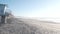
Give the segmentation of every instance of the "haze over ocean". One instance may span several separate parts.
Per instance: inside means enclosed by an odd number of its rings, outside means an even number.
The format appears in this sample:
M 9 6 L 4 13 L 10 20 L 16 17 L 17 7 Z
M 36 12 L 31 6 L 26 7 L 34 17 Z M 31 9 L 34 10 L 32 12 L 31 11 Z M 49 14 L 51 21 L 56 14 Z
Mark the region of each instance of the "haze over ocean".
M 8 4 L 9 9 L 13 11 L 12 12 L 15 16 L 19 16 L 30 17 L 34 17 L 42 18 L 46 19 L 44 18 L 48 19 L 47 18 L 51 20 L 51 19 L 55 20 L 60 21 L 60 0 L 0 0 L 0 3 L 3 4 Z

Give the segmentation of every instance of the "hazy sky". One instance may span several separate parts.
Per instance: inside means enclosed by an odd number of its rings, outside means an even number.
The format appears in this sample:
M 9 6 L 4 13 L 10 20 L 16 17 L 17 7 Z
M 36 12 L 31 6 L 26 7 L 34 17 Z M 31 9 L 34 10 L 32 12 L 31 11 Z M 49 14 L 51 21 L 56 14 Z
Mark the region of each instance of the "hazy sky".
M 60 0 L 0 0 L 0 3 L 8 4 L 9 7 L 12 11 L 14 15 L 19 16 L 32 17 L 47 17 L 60 18 Z

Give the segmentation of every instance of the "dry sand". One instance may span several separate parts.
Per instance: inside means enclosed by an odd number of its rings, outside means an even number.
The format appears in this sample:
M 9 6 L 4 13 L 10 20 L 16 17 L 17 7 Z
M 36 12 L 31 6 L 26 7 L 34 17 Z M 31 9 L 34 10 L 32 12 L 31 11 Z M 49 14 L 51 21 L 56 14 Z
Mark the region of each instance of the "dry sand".
M 18 18 L 10 18 L 12 19 L 8 19 L 8 23 L 4 24 L 3 23 L 1 27 L 0 25 L 0 34 L 60 34 L 60 24 L 58 24 L 51 22 L 53 23 L 41 21 L 30 19 Z

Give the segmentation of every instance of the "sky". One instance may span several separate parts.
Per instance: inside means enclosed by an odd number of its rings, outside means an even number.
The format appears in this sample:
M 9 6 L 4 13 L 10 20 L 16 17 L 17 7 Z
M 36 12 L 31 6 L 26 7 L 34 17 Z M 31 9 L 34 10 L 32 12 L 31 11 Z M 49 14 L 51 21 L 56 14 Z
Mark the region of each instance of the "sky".
M 10 9 L 15 16 L 19 16 L 30 17 L 43 17 L 46 18 L 44 17 L 48 18 L 46 17 L 51 18 L 60 18 L 60 0 L 0 0 L 0 4 L 7 4 L 9 9 Z

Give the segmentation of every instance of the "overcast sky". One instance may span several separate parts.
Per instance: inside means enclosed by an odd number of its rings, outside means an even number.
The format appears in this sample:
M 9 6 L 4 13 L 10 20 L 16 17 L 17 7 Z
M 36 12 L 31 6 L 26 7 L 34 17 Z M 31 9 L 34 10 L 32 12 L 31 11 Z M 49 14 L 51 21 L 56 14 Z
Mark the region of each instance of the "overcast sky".
M 12 10 L 12 11 L 15 16 L 19 16 L 32 17 L 46 17 L 50 18 L 48 17 L 55 18 L 60 18 L 60 0 L 0 0 L 0 3 L 8 4 L 9 9 Z

